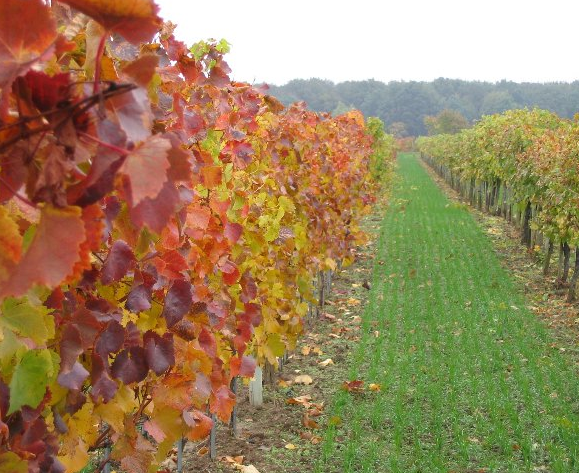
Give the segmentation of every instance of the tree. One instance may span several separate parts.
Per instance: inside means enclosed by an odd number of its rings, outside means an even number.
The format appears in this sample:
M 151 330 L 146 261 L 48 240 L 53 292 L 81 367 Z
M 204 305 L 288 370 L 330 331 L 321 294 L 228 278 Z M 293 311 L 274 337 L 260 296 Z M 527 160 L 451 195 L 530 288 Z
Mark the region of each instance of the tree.
M 426 126 L 429 135 L 446 134 L 453 134 L 458 132 L 461 130 L 469 127 L 468 120 L 459 112 L 454 110 L 446 109 L 434 116 L 428 116 L 424 117 L 424 125 Z

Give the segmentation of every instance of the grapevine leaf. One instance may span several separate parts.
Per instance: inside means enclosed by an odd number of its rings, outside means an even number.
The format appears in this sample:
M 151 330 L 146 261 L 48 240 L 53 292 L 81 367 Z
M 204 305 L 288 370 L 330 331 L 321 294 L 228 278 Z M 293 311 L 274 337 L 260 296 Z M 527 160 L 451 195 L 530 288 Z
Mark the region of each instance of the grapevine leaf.
M 7 473 L 28 473 L 28 463 L 13 452 L 5 452 L 0 455 L 0 471 Z
M 27 299 L 20 299 L 7 298 L 2 302 L 0 314 L 0 325 L 10 329 L 20 336 L 31 339 L 38 344 L 45 344 L 48 340 L 54 336 L 54 321 L 53 317 L 49 315 L 49 311 L 44 306 L 32 306 Z
M 106 369 L 105 361 L 97 354 L 93 352 L 92 360 L 91 383 L 92 381 L 91 397 L 96 401 L 98 401 L 100 397 L 104 403 L 109 402 L 114 396 L 118 389 L 118 385 L 110 377 Z
M 138 204 L 130 209 L 130 215 L 133 222 L 138 228 L 146 226 L 153 231 L 160 234 L 169 222 L 172 216 L 175 212 L 180 202 L 180 196 L 174 185 L 170 182 L 165 182 L 159 194 L 154 198 L 145 198 Z
M 251 301 L 257 297 L 258 288 L 254 280 L 248 272 L 247 272 L 242 275 L 240 282 L 242 290 L 240 297 L 240 300 L 245 303 L 247 303 Z
M 54 373 L 53 359 L 49 350 L 45 349 L 39 350 L 32 350 L 25 352 L 15 370 L 10 383 L 10 407 L 7 413 L 8 415 L 18 410 L 25 405 L 36 408 L 44 398 L 47 386 Z
M 79 389 L 82 387 L 84 380 L 88 377 L 89 373 L 78 360 L 78 356 L 83 353 L 82 342 L 80 332 L 76 326 L 72 325 L 67 325 L 63 332 L 60 346 L 61 368 L 60 373 L 57 379 L 59 384 L 70 389 Z
M 95 346 L 95 351 L 102 357 L 103 361 L 108 359 L 109 354 L 118 352 L 121 348 L 125 340 L 125 330 L 119 322 L 115 321 L 111 321 L 99 336 Z
M 167 158 L 167 154 L 171 148 L 171 142 L 159 135 L 155 135 L 143 143 L 128 155 L 122 168 L 122 172 L 126 174 L 130 179 L 131 187 L 132 205 L 135 206 L 146 198 L 154 199 L 158 196 L 167 180 L 167 171 L 170 165 Z
M 165 300 L 165 304 L 161 315 L 166 319 L 168 327 L 172 327 L 184 317 L 189 311 L 193 302 L 193 295 L 192 286 L 190 282 L 183 280 L 175 280 L 167 293 Z
M 122 69 L 122 73 L 130 78 L 133 82 L 142 87 L 147 88 L 153 77 L 156 71 L 156 69 L 159 63 L 159 57 L 154 54 L 146 54 L 125 65 Z
M 0 283 L 8 278 L 13 269 L 20 259 L 21 255 L 22 239 L 18 230 L 18 226 L 10 216 L 6 208 L 0 205 Z
M 224 230 L 224 234 L 231 244 L 237 243 L 243 232 L 243 228 L 241 224 L 226 222 Z
M 161 25 L 161 20 L 158 16 L 158 6 L 151 0 L 117 0 L 113 2 L 106 0 L 60 0 L 67 4 L 98 21 L 107 29 L 121 34 L 126 40 L 134 44 L 150 41 L 158 31 Z
M 127 298 L 126 304 L 126 308 L 132 312 L 137 313 L 147 310 L 151 308 L 151 304 L 152 296 L 150 288 L 149 288 L 142 284 L 140 284 L 132 288 Z
M 44 112 L 54 109 L 61 102 L 67 99 L 70 81 L 70 73 L 60 73 L 50 76 L 44 72 L 29 70 L 24 77 L 30 91 L 32 101 L 39 111 Z
M 222 181 L 222 168 L 219 166 L 206 166 L 201 169 L 201 173 L 203 181 L 203 185 L 208 189 L 212 189 L 220 185 Z
M 117 355 L 111 366 L 111 372 L 112 376 L 120 380 L 125 384 L 142 381 L 147 375 L 148 369 L 145 357 L 145 350 L 141 347 L 135 346 L 123 350 Z
M 162 337 L 154 332 L 150 331 L 145 333 L 143 338 L 146 358 L 149 367 L 155 374 L 160 375 L 175 364 L 175 357 L 173 341 L 173 336 L 169 333 L 164 334 Z
M 58 209 L 48 205 L 41 209 L 40 221 L 33 240 L 27 251 L 6 282 L 0 284 L 0 298 L 10 295 L 19 296 L 23 294 L 34 284 L 45 285 L 52 288 L 61 283 L 73 270 L 75 263 L 80 260 L 80 246 L 85 240 L 85 228 L 81 216 L 81 209 L 77 207 L 70 207 Z
M 80 362 L 76 361 L 73 366 L 68 372 L 64 373 L 60 373 L 57 379 L 60 385 L 74 390 L 78 390 L 82 388 L 84 382 L 89 375 L 89 373 L 86 369 Z
M 226 423 L 228 422 L 236 402 L 235 394 L 226 386 L 222 386 L 215 392 L 211 394 L 210 401 L 210 407 L 211 411 L 216 413 L 218 418 L 222 421 Z
M 256 361 L 252 356 L 244 356 L 232 358 L 230 362 L 231 370 L 231 376 L 235 376 L 239 375 L 245 377 L 253 377 L 257 366 Z
M 51 54 L 57 37 L 56 24 L 47 6 L 40 0 L 29 0 L 24 8 L 22 0 L 3 0 L 0 4 L 0 87 L 6 94 L 10 87 L 11 82 L 18 76 L 23 74 L 37 61 L 45 58 Z
M 183 418 L 186 424 L 190 429 L 187 433 L 188 439 L 194 441 L 206 438 L 209 434 L 213 426 L 213 422 L 210 417 L 209 417 L 199 410 L 194 410 L 190 412 L 188 411 L 183 411 Z
M 146 90 L 139 88 L 123 94 L 114 96 L 105 103 L 107 107 L 117 120 L 119 125 L 124 132 L 129 140 L 133 143 L 138 143 L 146 140 L 151 136 L 152 116 L 151 109 Z
M 116 240 L 113 244 L 111 249 L 104 263 L 101 274 L 101 279 L 102 283 L 108 285 L 123 278 L 134 265 L 136 260 L 131 248 L 127 243 L 122 240 Z

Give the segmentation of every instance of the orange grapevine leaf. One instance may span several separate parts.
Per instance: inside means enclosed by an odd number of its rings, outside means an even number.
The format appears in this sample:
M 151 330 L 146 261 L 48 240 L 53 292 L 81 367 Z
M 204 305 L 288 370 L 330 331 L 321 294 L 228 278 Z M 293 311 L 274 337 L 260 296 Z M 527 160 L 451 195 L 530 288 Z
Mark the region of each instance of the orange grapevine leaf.
M 193 410 L 192 412 L 186 411 L 183 412 L 183 418 L 185 422 L 190 429 L 187 433 L 188 438 L 193 441 L 202 439 L 208 436 L 213 426 L 213 421 L 207 416 L 199 410 Z
M 75 264 L 81 259 L 79 254 L 81 245 L 86 240 L 84 223 L 81 216 L 81 209 L 77 207 L 70 207 L 59 209 L 48 205 L 41 209 L 40 221 L 33 240 L 29 248 L 6 282 L 0 284 L 0 298 L 8 296 L 18 296 L 22 295 L 35 284 L 44 285 L 53 288 L 66 279 L 73 271 Z
M 5 207 L 0 207 L 0 283 L 6 280 L 19 260 L 21 256 L 22 238 L 18 230 L 17 224 L 13 221 Z
M 60 0 L 67 4 L 91 17 L 100 23 L 106 28 L 122 35 L 125 39 L 134 44 L 149 41 L 158 31 L 161 25 L 161 20 L 158 15 L 158 6 L 151 0 Z
M 1 0 L 0 5 L 0 89 L 4 89 L 4 94 L 8 91 L 13 80 L 27 71 L 33 63 L 45 57 L 51 53 L 57 37 L 56 24 L 47 6 L 40 0 L 30 0 L 25 3 L 20 0 Z
M 214 393 L 212 393 L 210 400 L 210 409 L 217 414 L 217 417 L 224 422 L 228 422 L 232 411 L 236 401 L 235 395 L 231 391 L 227 386 L 222 386 Z

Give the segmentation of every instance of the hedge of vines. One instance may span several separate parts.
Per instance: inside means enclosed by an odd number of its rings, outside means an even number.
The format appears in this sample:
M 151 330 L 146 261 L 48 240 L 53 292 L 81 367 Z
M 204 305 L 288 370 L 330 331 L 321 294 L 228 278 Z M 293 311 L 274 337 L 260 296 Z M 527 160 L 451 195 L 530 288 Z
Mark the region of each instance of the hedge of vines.
M 552 112 L 536 109 L 532 110 L 511 110 L 502 114 L 483 117 L 475 126 L 454 135 L 441 135 L 417 139 L 417 146 L 440 171 L 445 174 L 451 184 L 480 208 L 519 222 L 521 226 L 522 242 L 531 248 L 540 236 L 547 238 L 544 271 L 546 275 L 555 246 L 559 245 L 562 267 L 558 283 L 569 284 L 568 301 L 574 300 L 576 284 L 579 277 L 579 124 L 559 117 Z M 573 277 L 569 282 L 571 248 L 575 248 L 575 261 Z
M 162 23 L 153 0 L 61 0 L 1 0 L 0 15 L 0 470 L 14 472 L 74 472 L 86 466 L 91 451 L 107 444 L 125 472 L 152 472 L 179 438 L 203 439 L 212 427 L 211 413 L 226 422 L 236 401 L 229 385 L 235 376 L 251 377 L 257 363 L 271 362 L 295 346 L 309 303 L 315 303 L 311 282 L 318 272 L 352 260 L 352 247 L 365 239 L 357 224 L 373 202 L 381 179 L 389 174 L 393 159 L 392 142 L 374 120 L 369 131 L 357 110 L 337 117 L 312 113 L 302 103 L 285 108 L 262 87 L 232 81 L 224 58 L 227 42 L 201 42 L 189 48 L 173 36 L 173 25 Z

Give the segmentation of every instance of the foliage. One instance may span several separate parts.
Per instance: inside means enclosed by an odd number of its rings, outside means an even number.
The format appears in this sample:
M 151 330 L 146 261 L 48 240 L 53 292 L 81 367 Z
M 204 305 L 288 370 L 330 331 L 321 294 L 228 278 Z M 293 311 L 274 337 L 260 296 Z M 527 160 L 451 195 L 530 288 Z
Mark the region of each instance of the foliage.
M 465 117 L 459 112 L 452 110 L 447 109 L 443 110 L 435 116 L 428 116 L 424 117 L 424 123 L 428 131 L 428 135 L 445 134 L 452 134 L 457 133 L 463 129 L 468 128 L 469 124 Z
M 47 6 L 42 0 L 6 0 L 0 3 L 0 348 L 0 464 L 11 471 L 76 471 L 87 465 L 90 450 L 112 443 L 112 457 L 128 472 L 152 472 L 179 438 L 202 439 L 212 427 L 210 413 L 227 422 L 236 399 L 229 386 L 234 376 L 252 376 L 256 363 L 273 362 L 297 341 L 309 301 L 314 301 L 310 283 L 316 273 L 352 259 L 351 247 L 364 239 L 357 222 L 374 200 L 375 185 L 370 174 L 372 140 L 357 110 L 335 117 L 306 110 L 302 103 L 285 108 L 262 88 L 231 81 L 224 56 L 229 44 L 201 42 L 189 48 L 174 38 L 172 25 L 162 23 L 152 0 L 118 0 L 114 3 L 89 0 L 67 0 Z
M 425 116 L 433 116 L 445 109 L 453 110 L 463 115 L 470 124 L 479 119 L 484 115 L 500 113 L 509 109 L 537 107 L 555 112 L 561 117 L 572 118 L 579 110 L 579 82 L 567 83 L 518 83 L 503 81 L 495 83 L 440 78 L 431 82 L 397 81 L 386 83 L 374 80 L 350 81 L 335 84 L 329 81 L 322 81 L 318 79 L 301 80 L 293 80 L 284 85 L 271 87 L 271 93 L 286 104 L 298 100 L 305 100 L 313 111 L 331 111 L 341 102 L 357 108 L 366 116 L 378 116 L 388 127 L 398 122 L 404 124 L 405 132 L 411 136 L 427 135 L 427 130 L 423 121 Z
M 574 246 L 579 245 L 579 193 L 579 158 L 577 148 L 579 127 L 577 123 L 561 119 L 550 111 L 536 110 L 511 110 L 499 115 L 486 116 L 472 128 L 457 135 L 440 135 L 417 140 L 419 149 L 439 163 L 445 165 L 464 179 L 490 183 L 503 182 L 512 190 L 513 204 L 532 204 L 536 210 L 532 225 L 544 233 L 551 239 Z

